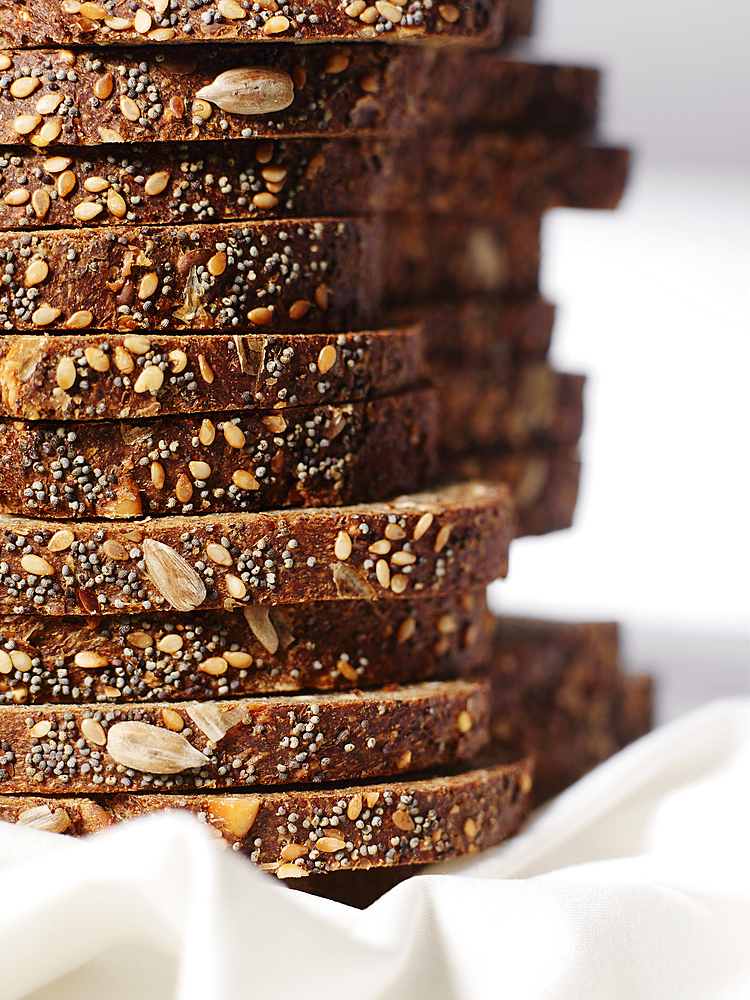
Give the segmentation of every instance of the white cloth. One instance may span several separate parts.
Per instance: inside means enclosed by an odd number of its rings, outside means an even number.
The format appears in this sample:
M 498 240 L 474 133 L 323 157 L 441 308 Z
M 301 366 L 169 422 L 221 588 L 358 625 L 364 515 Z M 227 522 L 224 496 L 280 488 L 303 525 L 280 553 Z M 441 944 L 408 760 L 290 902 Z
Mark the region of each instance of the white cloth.
M 548 806 L 512 842 L 471 860 L 435 866 L 438 873 L 405 881 L 364 912 L 285 889 L 230 851 L 219 852 L 200 823 L 185 815 L 152 816 L 79 840 L 0 823 L 0 999 L 109 1000 L 177 997 L 183 1000 L 382 998 L 421 1000 L 746 1000 L 750 997 L 750 848 L 748 703 L 737 700 L 714 703 L 645 737 L 598 768 Z

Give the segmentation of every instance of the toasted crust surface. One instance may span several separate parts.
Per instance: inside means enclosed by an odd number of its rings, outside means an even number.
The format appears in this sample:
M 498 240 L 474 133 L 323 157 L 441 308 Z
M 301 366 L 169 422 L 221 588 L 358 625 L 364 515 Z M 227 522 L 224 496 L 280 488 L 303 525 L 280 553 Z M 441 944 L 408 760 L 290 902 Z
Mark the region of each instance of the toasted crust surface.
M 59 519 L 83 516 L 110 519 L 171 514 L 207 514 L 220 511 L 253 511 L 291 507 L 328 507 L 381 499 L 430 486 L 435 474 L 439 418 L 436 392 L 428 389 L 363 402 L 288 408 L 274 410 L 153 417 L 145 421 L 0 422 L 0 509 L 10 513 Z M 145 368 L 142 379 L 154 369 Z
M 233 794 L 146 794 L 85 797 L 0 796 L 0 819 L 49 829 L 54 828 L 77 837 L 159 809 L 185 809 L 195 814 L 250 859 L 282 879 L 335 871 L 432 862 L 486 849 L 514 833 L 528 814 L 532 763 L 527 759 L 511 763 L 489 757 L 484 766 L 433 776 L 419 776 L 395 782 Z
M 381 308 L 382 227 L 378 221 L 363 219 L 310 219 L 303 222 L 257 222 L 240 227 L 230 224 L 160 227 L 120 226 L 94 230 L 34 230 L 20 238 L 14 233 L 0 233 L 0 259 L 12 277 L 0 302 L 0 325 L 21 331 L 51 328 L 115 330 L 126 333 L 168 328 L 241 332 L 312 332 L 366 328 Z
M 361 689 L 464 676 L 481 670 L 489 661 L 494 618 L 488 613 L 484 591 L 413 600 L 311 602 L 269 607 L 267 616 L 246 618 L 242 610 L 101 617 L 4 615 L 0 619 L 0 701 L 9 704 L 39 704 L 195 700 L 284 692 Z
M 504 486 L 471 481 L 383 502 L 345 507 L 165 518 L 131 522 L 76 521 L 67 524 L 5 516 L 0 517 L 0 545 L 5 559 L 0 564 L 0 610 L 16 614 L 115 614 L 174 609 L 186 611 L 260 604 L 298 603 L 311 600 L 372 599 L 389 596 L 424 597 L 475 590 L 507 572 L 508 545 L 516 530 L 509 490 Z
M 471 759 L 488 743 L 489 685 L 485 680 L 457 680 L 422 684 L 380 691 L 196 702 L 138 703 L 122 706 L 112 702 L 89 708 L 72 705 L 0 707 L 0 721 L 5 761 L 0 789 L 4 792 L 31 792 L 44 787 L 56 793 L 194 788 L 224 788 L 359 779 L 380 775 L 392 775 Z

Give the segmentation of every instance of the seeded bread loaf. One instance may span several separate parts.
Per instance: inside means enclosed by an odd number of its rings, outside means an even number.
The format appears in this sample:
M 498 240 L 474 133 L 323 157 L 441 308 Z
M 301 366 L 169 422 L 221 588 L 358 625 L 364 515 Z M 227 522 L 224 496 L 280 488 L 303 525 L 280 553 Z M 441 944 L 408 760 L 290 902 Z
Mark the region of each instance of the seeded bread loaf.
M 621 723 L 625 713 L 627 681 L 621 671 L 617 624 L 604 622 L 576 624 L 523 619 L 500 618 L 495 641 L 495 665 L 491 673 L 493 689 L 492 729 L 493 736 L 535 756 L 534 802 L 541 802 L 562 790 L 621 747 L 625 741 L 647 728 L 650 720 L 649 697 L 641 698 L 638 708 L 630 714 L 638 720 L 627 735 Z
M 129 224 L 171 224 L 233 220 L 364 215 L 383 212 L 398 214 L 418 211 L 478 218 L 495 218 L 522 210 L 539 211 L 558 205 L 573 207 L 614 207 L 622 191 L 627 167 L 626 150 L 582 146 L 576 143 L 553 143 L 539 136 L 476 135 L 434 136 L 418 144 L 379 140 L 361 141 L 318 139 L 237 141 L 229 150 L 217 143 L 66 149 L 65 155 L 46 155 L 22 148 L 0 156 L 0 229 L 47 226 L 77 227 L 116 224 L 120 218 L 109 209 L 110 201 Z
M 252 861 L 283 879 L 299 878 L 310 874 L 437 861 L 485 849 L 505 839 L 518 829 L 528 813 L 532 763 L 528 759 L 512 762 L 507 753 L 488 755 L 472 769 L 409 778 L 396 782 L 254 792 L 250 794 L 121 794 L 83 798 L 0 795 L 0 820 L 77 836 L 92 833 L 116 823 L 161 809 L 183 809 L 191 812 Z
M 93 0 L 0 0 L 0 44 L 12 47 L 51 45 L 100 45 L 205 42 L 217 43 L 286 41 L 329 42 L 340 40 L 369 40 L 405 43 L 463 41 L 498 43 L 529 32 L 533 0 L 457 0 L 449 4 L 434 4 L 416 0 L 412 4 L 375 2 L 370 6 L 362 0 L 344 5 L 328 0 L 299 4 L 291 19 L 275 1 L 256 8 L 242 0 L 218 0 L 201 10 L 201 2 L 170 4 L 168 0 L 134 3 L 129 0 L 115 0 L 106 4 Z
M 292 783 L 352 780 L 424 769 L 472 759 L 488 743 L 489 683 L 485 679 L 428 682 L 384 691 L 340 693 L 216 701 L 120 704 L 111 702 L 90 708 L 75 706 L 0 706 L 0 790 L 5 793 L 53 789 L 56 793 L 188 788 L 225 788 Z
M 0 335 L 0 413 L 25 419 L 153 418 L 159 414 L 208 412 L 229 409 L 280 408 L 329 402 L 351 402 L 412 387 L 423 379 L 423 338 L 420 326 L 350 334 L 280 334 L 210 335 L 165 333 L 147 334 L 118 334 Z M 164 378 L 159 388 L 144 388 L 142 375 L 148 365 L 157 367 Z
M 221 611 L 96 617 L 0 615 L 0 703 L 29 704 L 196 700 L 302 690 L 343 690 L 457 677 L 477 672 L 489 662 L 493 619 L 487 609 L 483 590 L 431 599 L 318 602 L 271 606 L 266 613 Z
M 507 572 L 507 549 L 516 529 L 509 491 L 504 485 L 469 482 L 383 502 L 346 507 L 193 517 L 168 517 L 138 522 L 109 523 L 78 521 L 65 524 L 0 515 L 0 612 L 19 614 L 121 614 L 173 608 L 180 611 L 339 599 L 375 599 L 388 596 L 425 597 L 475 590 Z
M 247 50 L 237 46 L 87 50 L 35 50 L 0 54 L 0 143 L 27 144 L 43 149 L 52 144 L 94 146 L 109 142 L 120 143 L 295 137 L 394 135 L 467 127 L 514 132 L 540 132 L 554 139 L 587 135 L 595 125 L 599 76 L 597 71 L 566 66 L 538 65 L 508 59 L 506 53 L 467 51 L 452 47 L 437 53 L 410 48 L 372 45 L 275 45 L 253 46 L 251 69 Z M 232 70 L 234 77 L 217 79 Z
M 460 455 L 466 451 L 523 449 L 576 444 L 581 434 L 583 418 L 583 392 L 585 377 L 556 371 L 543 362 L 530 362 L 517 367 L 512 365 L 479 371 L 469 368 L 451 370 L 447 364 L 436 371 L 433 365 L 433 377 L 439 390 L 441 410 L 440 439 L 444 451 Z
M 581 463 L 575 447 L 561 447 L 508 453 L 494 451 L 441 455 L 442 478 L 452 480 L 477 478 L 508 484 L 512 492 L 518 523 L 518 536 L 539 535 L 571 527 L 577 499 Z
M 358 329 L 376 317 L 381 301 L 381 224 L 374 219 L 282 221 L 256 222 L 240 228 L 230 224 L 165 227 L 124 226 L 93 230 L 43 230 L 19 234 L 0 233 L 0 261 L 9 280 L 0 301 L 0 326 L 21 331 L 60 327 L 71 329 L 110 329 L 122 332 L 153 329 L 250 330 L 309 332 Z
M 223 511 L 252 511 L 294 507 L 330 507 L 381 499 L 430 486 L 435 476 L 439 419 L 436 392 L 426 389 L 363 402 L 287 408 L 276 410 L 154 417 L 144 421 L 0 422 L 0 511 L 54 519 L 87 516 L 107 519 L 166 514 L 205 514 Z M 162 375 L 157 367 L 143 368 L 142 378 L 152 372 Z
M 449 216 L 412 216 L 390 217 L 385 220 L 385 246 L 395 248 L 394 252 L 384 254 L 383 266 L 386 301 L 392 308 L 424 303 L 433 304 L 443 299 L 460 301 L 468 296 L 531 296 L 536 294 L 540 255 L 539 245 L 541 218 L 539 214 L 528 213 L 486 223 Z

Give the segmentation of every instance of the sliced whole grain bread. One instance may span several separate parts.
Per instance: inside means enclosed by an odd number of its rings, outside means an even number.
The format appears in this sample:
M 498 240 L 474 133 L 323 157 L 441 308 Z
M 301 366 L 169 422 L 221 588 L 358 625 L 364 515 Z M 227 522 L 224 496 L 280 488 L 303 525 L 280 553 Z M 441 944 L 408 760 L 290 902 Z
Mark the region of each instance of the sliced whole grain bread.
M 57 519 L 85 516 L 105 519 L 176 514 L 207 514 L 223 511 L 253 511 L 294 507 L 329 507 L 383 499 L 396 494 L 425 489 L 435 478 L 439 417 L 436 391 L 425 389 L 361 402 L 311 406 L 292 406 L 283 409 L 153 417 L 139 421 L 11 421 L 0 424 L 0 510 L 9 513 Z M 142 369 L 142 378 L 161 370 L 154 366 Z
M 395 867 L 381 867 L 370 870 L 340 870 L 318 875 L 314 874 L 309 879 L 290 879 L 285 883 L 288 887 L 332 899 L 360 909 L 367 907 L 396 885 L 408 878 L 424 874 L 436 874 L 438 870 L 424 864 L 406 864 Z M 623 676 L 623 690 L 615 716 L 618 745 L 622 746 L 647 732 L 651 726 L 652 708 L 652 683 L 650 677 Z M 586 738 L 566 742 L 564 738 L 556 747 L 554 759 L 556 785 L 544 787 L 544 770 L 540 776 L 541 785 L 537 791 L 537 771 L 540 766 L 544 769 L 545 759 L 534 765 L 534 785 L 531 795 L 531 804 L 541 802 L 579 778 L 582 773 L 582 745 L 584 759 L 598 763 L 590 749 L 586 750 Z M 39 823 L 54 823 L 54 802 L 39 813 Z M 60 825 L 67 822 L 61 815 L 56 822 Z M 603 741 L 601 733 L 598 738 L 600 754 Z M 595 738 L 591 736 L 588 741 L 593 744 Z
M 557 139 L 589 135 L 596 122 L 599 75 L 596 70 L 569 66 L 539 65 L 511 59 L 505 51 L 476 52 L 452 46 L 436 51 L 402 47 L 357 45 L 295 46 L 271 44 L 253 47 L 251 70 L 245 48 L 233 46 L 78 50 L 40 49 L 0 54 L 0 62 L 9 86 L 0 93 L 0 143 L 47 147 L 145 142 L 296 138 L 388 136 L 464 128 L 543 134 Z M 77 108 L 78 115 L 58 114 L 60 106 Z M 40 80 L 39 85 L 17 84 L 21 77 Z M 241 75 L 230 79 L 216 80 L 230 70 Z M 240 91 L 240 100 L 232 101 L 232 89 Z
M 508 484 L 513 496 L 518 522 L 518 536 L 539 535 L 571 527 L 577 499 L 581 464 L 576 447 L 561 446 L 555 448 L 527 450 L 522 452 L 490 451 L 464 453 L 459 455 L 447 453 L 441 455 L 441 475 L 447 480 L 478 478 Z
M 125 522 L 76 521 L 65 524 L 0 515 L 0 612 L 18 614 L 124 614 L 173 608 L 181 611 L 339 599 L 375 599 L 388 596 L 425 597 L 475 590 L 507 572 L 508 547 L 516 528 L 509 488 L 501 484 L 466 482 L 386 501 L 345 507 L 163 518 Z
M 412 7 L 392 5 L 394 9 L 351 3 L 343 6 L 331 1 L 298 4 L 296 16 L 289 18 L 272 4 L 251 8 L 236 0 L 218 0 L 208 19 L 198 3 L 170 5 L 164 0 L 134 5 L 131 0 L 113 0 L 105 5 L 97 0 L 69 0 L 61 6 L 56 0 L 0 0 L 0 45 L 17 48 L 50 45 L 186 44 L 198 42 L 221 44 L 242 42 L 265 43 L 284 41 L 327 43 L 344 40 L 409 43 L 428 42 L 470 42 L 495 45 L 529 33 L 534 0 L 457 0 L 450 4 L 418 4 Z
M 556 308 L 536 293 L 520 298 L 492 296 L 486 297 L 468 297 L 459 302 L 433 301 L 395 311 L 395 315 L 404 325 L 410 322 L 420 322 L 424 329 L 425 350 L 428 363 L 436 367 L 452 365 L 456 368 L 472 366 L 482 369 L 529 360 L 543 360 L 548 352 Z
M 0 300 L 0 326 L 21 331 L 63 328 L 70 330 L 103 329 L 129 333 L 162 328 L 226 331 L 326 332 L 367 328 L 381 308 L 382 225 L 375 219 L 309 219 L 305 221 L 147 227 L 116 226 L 88 231 L 56 229 L 0 234 L 0 257 L 8 277 L 7 296 Z
M 623 674 L 620 659 L 617 624 L 611 622 L 559 623 L 530 619 L 499 618 L 496 632 L 494 666 L 490 673 L 493 690 L 492 736 L 535 756 L 535 784 L 533 799 L 538 803 L 552 797 L 651 726 L 651 689 L 647 679 L 632 680 Z
M 459 302 L 470 296 L 534 296 L 537 291 L 540 257 L 540 236 L 541 214 L 531 213 L 509 215 L 501 220 L 468 220 L 453 216 L 443 217 L 435 215 L 388 217 L 385 221 L 385 246 L 398 249 L 384 255 L 384 280 L 386 304 L 393 308 L 425 303 L 431 306 L 444 299 Z
M 57 335 L 0 334 L 0 412 L 23 419 L 57 419 L 152 418 L 159 414 L 212 412 L 230 409 L 257 409 L 328 403 L 346 403 L 411 388 L 423 379 L 423 335 L 418 325 L 398 329 L 343 334 L 180 334 L 166 331 L 149 334 L 109 334 L 64 333 Z M 147 366 L 156 366 L 164 377 L 157 388 L 153 376 L 141 377 Z
M 489 685 L 485 679 L 437 681 L 383 690 L 188 702 L 40 706 L 2 706 L 0 716 L 4 764 L 0 766 L 0 793 L 50 791 L 57 794 L 239 787 L 363 779 L 452 764 L 474 758 L 488 742 Z
M 559 372 L 544 362 L 528 362 L 519 366 L 501 363 L 479 370 L 469 367 L 457 368 L 448 363 L 432 366 L 432 376 L 439 390 L 441 413 L 440 444 L 446 452 L 461 456 L 466 452 L 493 450 L 520 450 L 577 444 L 582 429 L 584 376 Z
M 436 135 L 421 143 L 317 139 L 236 141 L 229 151 L 218 143 L 162 144 L 71 148 L 44 156 L 26 148 L 0 157 L 0 230 L 55 226 L 67 228 L 118 224 L 108 204 L 112 190 L 126 202 L 126 223 L 143 225 L 317 217 L 426 212 L 474 218 L 499 218 L 516 211 L 541 211 L 554 206 L 613 208 L 622 193 L 628 162 L 627 150 L 555 142 L 536 136 L 480 135 Z
M 487 610 L 484 590 L 419 600 L 338 601 L 270 606 L 266 615 L 244 610 L 180 613 L 175 611 L 127 616 L 74 616 L 0 615 L 0 702 L 11 704 L 39 704 L 195 700 L 284 692 L 360 689 L 464 676 L 480 671 L 489 661 L 494 620 Z
M 505 750 L 487 754 L 468 768 L 414 776 L 398 781 L 325 786 L 246 793 L 138 794 L 62 797 L 0 795 L 0 816 L 2 820 L 76 836 L 95 832 L 115 823 L 165 809 L 182 809 L 193 813 L 228 844 L 280 879 L 298 879 L 311 874 L 432 862 L 486 849 L 516 832 L 528 813 L 532 766 L 528 759 L 514 761 Z

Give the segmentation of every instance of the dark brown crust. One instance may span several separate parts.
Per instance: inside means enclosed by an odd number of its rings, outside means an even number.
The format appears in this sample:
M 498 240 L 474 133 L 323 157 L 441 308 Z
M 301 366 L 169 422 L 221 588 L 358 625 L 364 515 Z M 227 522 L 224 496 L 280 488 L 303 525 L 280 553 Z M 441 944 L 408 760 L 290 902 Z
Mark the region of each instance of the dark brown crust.
M 535 756 L 534 802 L 539 803 L 559 793 L 650 725 L 650 690 L 645 690 L 639 700 L 634 695 L 630 732 L 626 734 L 624 702 L 627 681 L 621 671 L 617 624 L 604 622 L 576 624 L 501 618 L 497 624 L 495 664 L 490 676 L 493 684 L 492 736 Z
M 121 617 L 39 616 L 7 615 L 0 617 L 0 700 L 12 704 L 37 704 L 147 701 L 200 700 L 290 691 L 366 688 L 464 676 L 485 667 L 490 657 L 490 639 L 494 626 L 483 591 L 434 599 L 318 602 L 270 607 L 268 616 L 279 642 L 264 645 L 255 635 L 242 612 L 168 613 Z M 84 654 L 97 654 L 90 662 Z
M 474 758 L 488 742 L 489 684 L 485 679 L 429 682 L 391 690 L 199 702 L 135 703 L 124 706 L 112 702 L 86 708 L 73 705 L 0 707 L 0 739 L 6 764 L 0 770 L 0 789 L 5 793 L 47 790 L 58 794 L 105 791 L 240 787 L 308 782 L 347 781 L 448 765 Z M 167 761 L 157 755 L 162 738 L 174 741 Z M 62 761 L 57 755 L 67 747 L 71 748 Z
M 499 364 L 494 368 L 485 367 L 482 371 L 471 368 L 458 369 L 447 364 L 433 369 L 433 376 L 440 394 L 441 411 L 441 445 L 446 452 L 460 455 L 467 451 L 511 449 L 515 450 L 577 444 L 583 425 L 583 392 L 585 377 L 556 371 L 541 361 L 519 366 Z
M 92 19 L 79 11 L 66 13 L 55 0 L 0 0 L 0 45 L 15 47 L 54 45 L 100 45 L 210 42 L 214 43 L 288 41 L 308 42 L 365 41 L 409 43 L 422 42 L 469 42 L 491 44 L 509 40 L 530 28 L 532 0 L 456 0 L 451 5 L 414 3 L 389 12 L 394 18 L 400 13 L 401 21 L 389 21 L 370 5 L 376 19 L 362 21 L 357 14 L 347 15 L 343 6 L 332 0 L 307 0 L 295 8 L 299 13 L 281 34 L 264 33 L 265 23 L 281 9 L 277 3 L 267 4 L 255 15 L 240 2 L 224 3 L 229 15 L 206 23 L 197 4 L 191 10 L 183 2 L 162 17 L 155 12 L 153 4 L 139 4 L 150 16 L 150 28 L 140 34 L 133 25 L 134 12 L 131 0 L 118 0 L 106 7 L 98 2 L 83 9 L 98 14 Z M 107 26 L 104 17 L 116 17 L 127 23 L 114 30 Z M 222 11 L 222 3 L 211 5 L 210 12 L 214 16 Z
M 266 869 L 285 879 L 296 874 L 288 868 L 295 853 L 300 875 L 341 870 L 433 862 L 489 848 L 515 833 L 528 813 L 532 766 L 528 759 L 513 763 L 492 763 L 459 773 L 377 784 L 256 792 L 251 795 L 151 794 L 101 796 L 94 799 L 29 796 L 0 796 L 0 819 L 15 823 L 25 811 L 42 805 L 50 810 L 64 809 L 70 822 L 66 833 L 77 836 L 95 832 L 116 822 L 161 809 L 186 809 L 208 823 L 235 848 Z M 325 836 L 345 836 L 345 850 L 331 850 L 332 843 L 317 844 Z
M 586 136 L 595 126 L 599 73 L 592 69 L 527 63 L 510 60 L 502 50 L 480 53 L 451 47 L 438 52 L 387 46 L 293 46 L 264 45 L 253 49 L 253 66 L 268 64 L 285 71 L 301 65 L 306 71 L 306 83 L 286 110 L 259 115 L 240 115 L 214 110 L 209 119 L 194 125 L 190 109 L 178 118 L 170 108 L 170 97 L 179 97 L 189 109 L 194 95 L 224 71 L 248 64 L 242 47 L 117 50 L 96 50 L 75 55 L 66 50 L 41 50 L 10 53 L 6 89 L 0 88 L 0 142 L 7 144 L 37 144 L 43 124 L 27 135 L 19 135 L 12 124 L 20 114 L 35 114 L 39 97 L 54 92 L 70 98 L 80 115 L 65 118 L 56 145 L 101 145 L 100 127 L 113 130 L 114 142 L 178 142 L 213 139 L 301 137 L 339 136 L 362 137 L 470 127 L 487 131 L 540 132 L 554 139 Z M 161 112 L 150 106 L 156 117 L 145 125 L 127 120 L 121 113 L 117 89 L 97 107 L 91 106 L 95 83 L 110 72 L 118 76 L 117 66 L 125 66 L 124 80 L 131 70 L 149 77 Z M 46 74 L 38 90 L 26 98 L 11 98 L 9 87 L 25 66 L 31 72 L 42 67 L 49 61 L 49 71 L 65 75 L 51 92 Z M 337 54 L 350 60 L 342 72 L 325 73 L 324 66 Z M 131 94 L 144 105 L 144 98 L 133 89 Z M 50 113 L 44 122 L 56 120 Z
M 36 228 L 40 226 L 95 227 L 119 222 L 107 209 L 107 192 L 112 188 L 126 200 L 128 223 L 144 225 L 326 216 L 344 216 L 423 211 L 477 218 L 497 218 L 516 211 L 542 211 L 553 206 L 613 208 L 622 193 L 628 162 L 627 150 L 580 146 L 576 143 L 551 143 L 539 135 L 525 138 L 483 134 L 464 136 L 434 136 L 421 143 L 332 140 L 239 141 L 228 150 L 221 143 L 194 143 L 177 147 L 161 145 L 71 149 L 57 157 L 22 149 L 0 157 L 0 200 L 0 220 L 0 229 Z M 64 170 L 73 174 L 76 184 L 64 198 L 57 195 L 57 185 Z M 99 211 L 88 221 L 78 215 Z
M 528 213 L 485 222 L 471 221 L 455 217 L 415 216 L 388 217 L 385 228 L 385 247 L 396 247 L 398 252 L 384 253 L 384 277 L 386 300 L 391 307 L 405 306 L 444 299 L 451 300 L 487 295 L 530 296 L 536 293 L 540 256 L 540 214 Z
M 513 495 L 518 522 L 518 537 L 543 534 L 571 527 L 577 499 L 581 464 L 576 449 L 562 446 L 554 449 L 542 449 L 510 454 L 485 452 L 456 455 L 444 454 L 441 459 L 442 476 L 446 479 L 479 478 L 508 484 Z
M 124 332 L 168 328 L 241 332 L 245 330 L 310 332 L 365 328 L 380 310 L 381 224 L 371 219 L 252 222 L 240 228 L 232 224 L 165 227 L 124 226 L 93 230 L 44 230 L 25 233 L 18 248 L 18 234 L 0 234 L 0 260 L 16 271 L 0 303 L 0 325 L 23 332 L 68 324 Z M 48 268 L 40 281 L 28 268 Z M 295 317 L 294 303 L 306 303 L 302 315 Z
M 144 421 L 0 422 L 0 510 L 9 513 L 58 519 L 84 517 L 111 519 L 169 514 L 205 514 L 223 511 L 253 511 L 294 507 L 330 507 L 371 501 L 428 487 L 435 477 L 439 417 L 436 392 L 428 389 L 363 402 L 244 412 L 230 411 L 200 415 L 154 417 Z
M 301 603 L 311 600 L 364 599 L 396 594 L 406 599 L 475 590 L 507 572 L 508 547 L 516 529 L 508 488 L 500 484 L 463 483 L 427 493 L 415 494 L 386 502 L 347 507 L 190 517 L 168 517 L 140 522 L 74 522 L 67 524 L 0 516 L 0 611 L 17 614 L 123 614 L 167 609 L 181 601 L 183 610 L 232 607 L 241 604 Z M 220 565 L 208 555 L 208 544 L 228 549 L 231 566 Z M 151 566 L 159 585 L 150 578 L 142 547 L 148 538 Z M 386 541 L 393 538 L 388 554 L 369 551 L 373 543 Z M 349 535 L 351 551 L 347 558 L 337 558 L 336 550 L 343 552 L 344 535 Z M 247 594 L 237 598 L 237 581 L 242 582 Z M 154 546 L 154 541 L 173 549 L 176 556 Z

